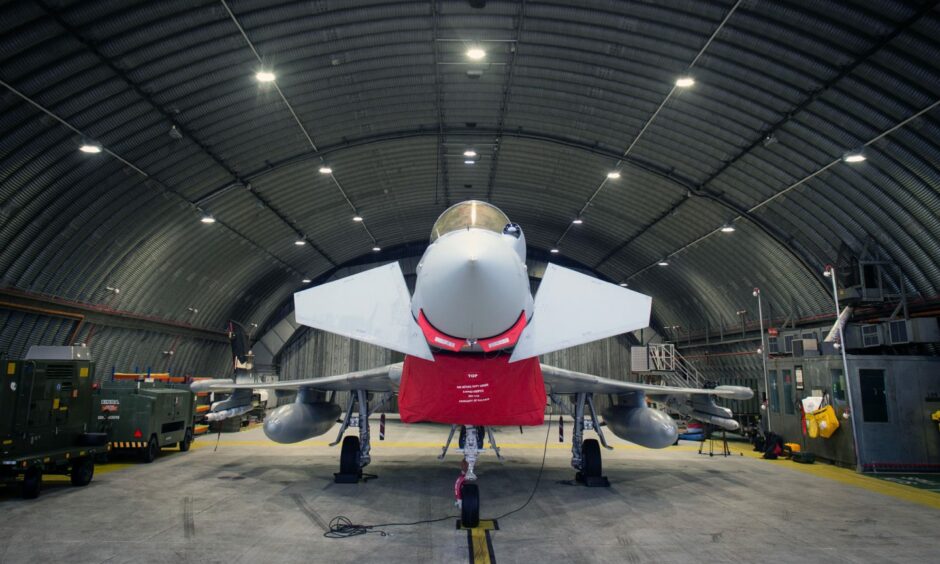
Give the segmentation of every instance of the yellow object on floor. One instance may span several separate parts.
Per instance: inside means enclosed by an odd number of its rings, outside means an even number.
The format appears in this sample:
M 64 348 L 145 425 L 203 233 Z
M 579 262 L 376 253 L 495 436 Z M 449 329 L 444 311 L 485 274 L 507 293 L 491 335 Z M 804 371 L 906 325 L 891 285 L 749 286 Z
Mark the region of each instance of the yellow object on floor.
M 790 448 L 791 452 L 795 453 L 801 451 L 801 447 L 800 444 L 796 443 L 785 443 L 785 446 Z

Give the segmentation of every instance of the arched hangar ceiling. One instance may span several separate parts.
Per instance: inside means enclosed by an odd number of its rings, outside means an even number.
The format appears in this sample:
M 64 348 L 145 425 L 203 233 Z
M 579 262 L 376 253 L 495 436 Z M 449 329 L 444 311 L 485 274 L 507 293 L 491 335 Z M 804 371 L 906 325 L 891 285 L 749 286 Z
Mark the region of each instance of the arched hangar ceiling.
M 490 200 L 524 226 L 531 247 L 544 253 L 552 248 L 606 278 L 654 295 L 657 325 L 696 328 L 730 322 L 757 284 L 777 310 L 805 316 L 829 310 L 820 272 L 843 244 L 858 251 L 871 240 L 904 271 L 908 291 L 932 299 L 940 286 L 938 144 L 940 21 L 934 2 L 872 0 L 864 2 L 734 1 L 669 2 L 437 1 L 422 2 L 328 1 L 89 2 L 40 0 L 4 3 L 0 10 L 0 269 L 6 287 L 217 329 L 229 318 L 261 322 L 308 279 L 384 248 L 420 243 L 443 208 L 468 197 Z M 848 164 L 842 156 L 861 148 L 868 160 Z M 98 143 L 100 154 L 78 152 L 79 145 Z M 479 62 L 466 57 L 473 46 L 486 52 Z M 258 71 L 273 72 L 274 82 L 258 82 Z M 679 77 L 692 77 L 694 86 L 676 86 Z

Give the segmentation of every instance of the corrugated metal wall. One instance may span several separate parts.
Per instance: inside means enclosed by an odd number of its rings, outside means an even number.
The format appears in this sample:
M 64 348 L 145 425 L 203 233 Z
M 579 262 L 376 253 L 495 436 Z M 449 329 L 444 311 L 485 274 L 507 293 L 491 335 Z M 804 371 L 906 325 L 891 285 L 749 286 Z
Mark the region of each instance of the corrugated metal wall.
M 97 367 L 96 380 L 108 379 L 112 370 L 120 372 L 146 371 L 169 372 L 175 375 L 226 377 L 231 375 L 230 347 L 226 343 L 199 339 L 178 337 L 154 331 L 144 331 L 85 324 L 75 338 L 75 342 L 84 342 L 88 344 L 91 356 Z M 16 311 L 0 308 L 0 353 L 12 358 L 23 358 L 31 345 L 66 345 L 78 321 L 43 315 Z

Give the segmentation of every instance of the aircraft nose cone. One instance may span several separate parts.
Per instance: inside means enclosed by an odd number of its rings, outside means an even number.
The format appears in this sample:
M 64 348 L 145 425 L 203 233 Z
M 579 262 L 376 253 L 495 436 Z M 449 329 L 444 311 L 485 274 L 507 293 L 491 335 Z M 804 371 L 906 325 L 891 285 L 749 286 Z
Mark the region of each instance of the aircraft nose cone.
M 451 336 L 470 339 L 486 338 L 505 332 L 515 323 L 526 306 L 529 293 L 528 277 L 518 253 L 497 234 L 482 230 L 472 229 L 449 234 L 438 240 L 424 259 L 415 294 L 416 303 L 434 327 Z

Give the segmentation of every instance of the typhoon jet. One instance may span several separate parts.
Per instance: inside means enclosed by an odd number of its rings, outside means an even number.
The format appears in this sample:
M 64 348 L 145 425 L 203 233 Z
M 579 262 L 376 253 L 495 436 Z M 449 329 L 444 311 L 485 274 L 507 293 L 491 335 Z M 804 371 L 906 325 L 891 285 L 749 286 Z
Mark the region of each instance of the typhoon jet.
M 433 422 L 452 425 L 441 460 L 458 430 L 464 461 L 454 489 L 464 525 L 474 526 L 479 517 L 479 491 L 475 466 L 487 438 L 494 453 L 500 457 L 491 427 L 543 425 L 548 399 L 574 419 L 571 463 L 578 479 L 589 485 L 602 482 L 600 445 L 608 448 L 603 428 L 628 441 L 654 449 L 675 444 L 678 426 L 670 415 L 647 404 L 648 398 L 694 418 L 730 431 L 739 428 L 730 409 L 716 405 L 715 398 L 749 399 L 752 389 L 728 385 L 704 389 L 641 384 L 567 370 L 539 363 L 539 355 L 648 327 L 652 298 L 567 268 L 549 264 L 533 299 L 526 262 L 526 241 L 522 228 L 494 206 L 482 201 L 466 201 L 448 208 L 433 225 L 429 247 L 419 261 L 414 295 L 409 293 L 400 265 L 396 262 L 295 293 L 295 316 L 298 323 L 405 353 L 404 362 L 345 374 L 263 384 L 237 384 L 227 379 L 194 383 L 195 390 L 232 391 L 230 398 L 212 405 L 210 419 L 238 416 L 250 408 L 251 389 L 297 390 L 296 402 L 277 408 L 263 423 L 267 438 L 280 443 L 294 443 L 328 432 L 338 420 L 342 422 L 335 444 L 342 443 L 337 481 L 357 481 L 371 458 L 369 415 L 396 393 L 402 423 Z M 612 399 L 599 417 L 592 399 L 599 393 Z M 350 392 L 345 410 L 332 400 L 336 392 Z M 584 438 L 585 429 L 593 429 L 598 439 Z M 358 427 L 358 434 L 342 437 L 349 427 Z

